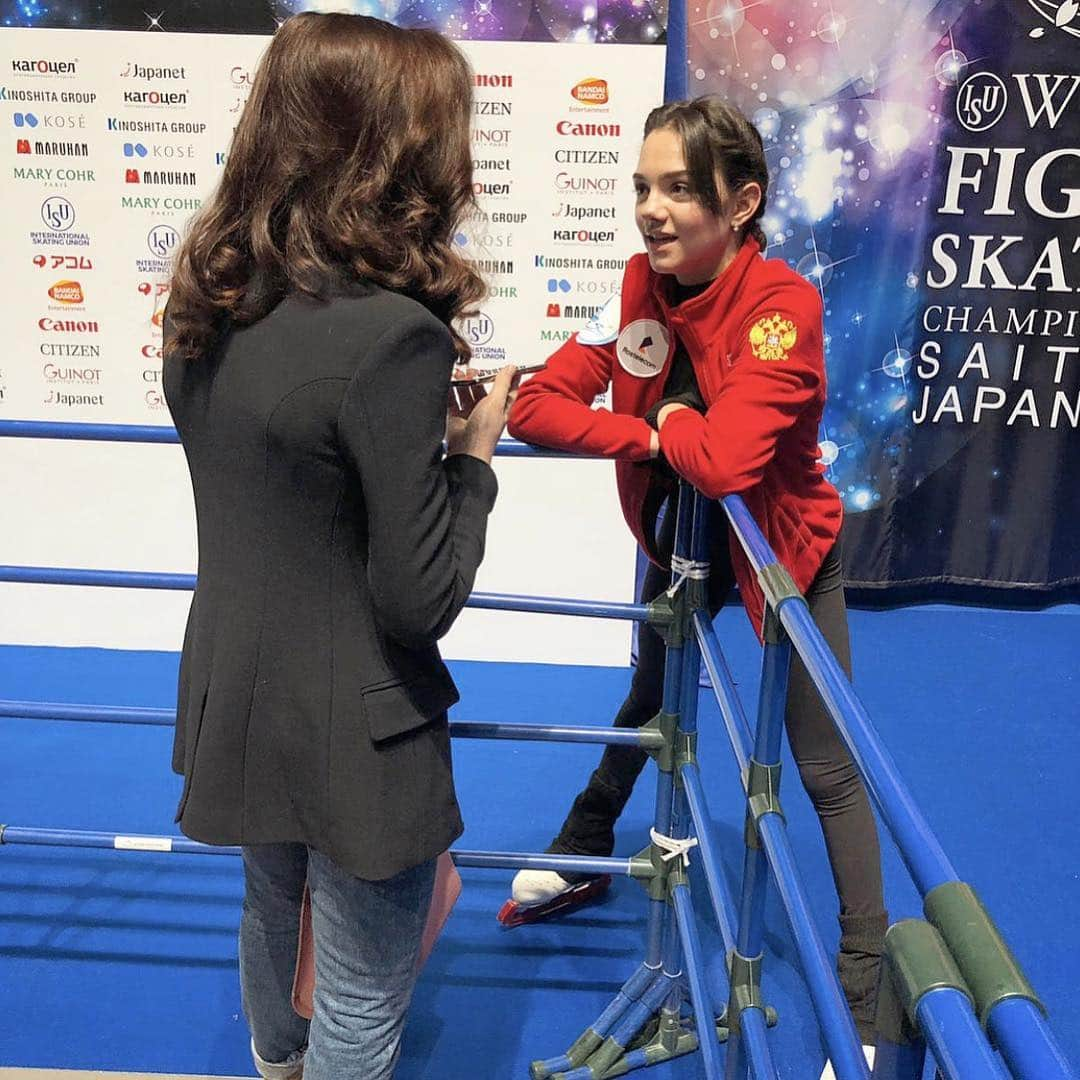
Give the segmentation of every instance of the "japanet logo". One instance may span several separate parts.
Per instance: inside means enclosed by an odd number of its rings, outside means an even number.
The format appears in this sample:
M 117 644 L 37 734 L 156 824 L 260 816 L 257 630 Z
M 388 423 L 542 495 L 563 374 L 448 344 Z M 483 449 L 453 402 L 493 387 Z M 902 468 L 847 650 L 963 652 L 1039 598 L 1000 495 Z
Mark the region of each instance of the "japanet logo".
M 81 284 L 74 280 L 59 280 L 48 291 L 49 298 L 59 303 L 79 305 L 84 303 L 85 298 Z
M 609 100 L 609 88 L 606 79 L 592 77 L 581 80 L 571 89 L 570 94 L 577 102 L 584 105 L 599 106 L 607 104 Z

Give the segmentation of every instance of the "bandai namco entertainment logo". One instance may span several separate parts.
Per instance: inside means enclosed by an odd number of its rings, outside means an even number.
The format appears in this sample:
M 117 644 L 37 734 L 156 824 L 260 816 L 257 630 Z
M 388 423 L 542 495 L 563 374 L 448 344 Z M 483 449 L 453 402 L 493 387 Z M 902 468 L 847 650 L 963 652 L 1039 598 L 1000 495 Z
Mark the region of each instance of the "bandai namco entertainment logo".
M 82 287 L 78 281 L 64 279 L 56 282 L 48 291 L 48 296 L 57 303 L 68 305 L 80 305 L 84 303 L 84 295 Z
M 582 105 L 591 106 L 599 106 L 606 105 L 609 101 L 609 90 L 607 81 L 601 78 L 591 77 L 579 81 L 570 91 L 570 96 Z

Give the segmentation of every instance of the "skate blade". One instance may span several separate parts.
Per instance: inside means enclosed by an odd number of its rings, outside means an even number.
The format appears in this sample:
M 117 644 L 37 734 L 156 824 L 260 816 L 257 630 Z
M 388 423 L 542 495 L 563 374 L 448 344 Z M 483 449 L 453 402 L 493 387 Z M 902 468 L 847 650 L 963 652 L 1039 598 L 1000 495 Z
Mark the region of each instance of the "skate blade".
M 603 875 L 581 883 L 541 904 L 527 906 L 521 905 L 512 899 L 507 900 L 498 913 L 498 921 L 506 928 L 513 928 L 524 924 L 537 922 L 566 912 L 582 906 L 602 896 L 609 889 L 611 882 L 611 875 Z

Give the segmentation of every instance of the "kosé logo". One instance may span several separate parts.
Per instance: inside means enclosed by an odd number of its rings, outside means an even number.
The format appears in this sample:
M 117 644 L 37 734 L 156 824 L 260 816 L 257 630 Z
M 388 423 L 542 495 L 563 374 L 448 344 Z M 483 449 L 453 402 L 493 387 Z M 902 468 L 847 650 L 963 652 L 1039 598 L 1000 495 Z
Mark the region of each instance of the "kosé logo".
M 609 90 L 607 81 L 601 78 L 587 78 L 582 80 L 571 89 L 570 94 L 573 99 L 583 105 L 594 106 L 606 105 L 609 100 Z
M 42 203 L 41 216 L 43 221 L 48 228 L 56 232 L 65 232 L 73 226 L 75 221 L 75 208 L 65 197 L 51 196 Z
M 148 250 L 157 259 L 167 259 L 171 258 L 180 240 L 179 234 L 174 227 L 164 224 L 159 224 L 150 230 L 147 239 Z
M 977 72 L 966 79 L 958 89 L 955 106 L 958 119 L 967 130 L 973 132 L 985 131 L 996 124 L 1004 115 L 1008 102 L 1006 84 L 993 72 Z

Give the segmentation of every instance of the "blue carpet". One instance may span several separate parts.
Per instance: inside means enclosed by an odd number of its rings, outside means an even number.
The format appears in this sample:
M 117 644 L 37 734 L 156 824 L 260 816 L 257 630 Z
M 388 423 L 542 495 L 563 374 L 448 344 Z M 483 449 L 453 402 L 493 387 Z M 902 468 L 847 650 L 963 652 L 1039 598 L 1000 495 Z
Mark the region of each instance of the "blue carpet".
M 852 613 L 857 686 L 887 745 L 961 876 L 977 888 L 1047 1005 L 1066 1053 L 1080 1063 L 1077 975 L 1080 841 L 1074 823 L 1080 744 L 1075 725 L 1080 611 L 1073 607 L 1032 614 L 945 607 Z M 252 1074 L 235 970 L 240 884 L 238 863 L 232 858 L 12 847 L 0 848 L 0 1066 Z M 608 1001 L 640 958 L 644 927 L 643 893 L 631 882 L 618 882 L 606 901 L 555 923 L 502 931 L 493 916 L 507 894 L 508 871 L 466 871 L 464 893 L 417 990 L 398 1078 L 502 1080 L 527 1076 L 528 1061 L 560 1053 Z M 8 824 L 151 833 L 170 832 L 179 783 L 168 768 L 171 731 L 144 727 L 1 720 L 0 820 Z M 597 748 L 467 741 L 456 745 L 456 769 L 468 830 L 461 847 L 539 849 L 547 843 L 570 799 L 596 760 Z M 172 704 L 177 658 L 171 654 L 0 647 L 0 698 L 163 706 Z M 463 694 L 459 719 L 606 723 L 626 690 L 626 670 L 458 662 L 452 665 Z M 823 1057 L 818 1033 L 781 908 L 770 894 L 764 995 L 782 1014 L 771 1041 L 782 1077 L 816 1077 Z M 701 756 L 715 829 L 733 883 L 741 861 L 742 809 L 734 767 L 711 695 L 702 694 Z M 819 829 L 788 762 L 783 803 L 818 922 L 830 946 L 836 942 L 835 902 Z M 726 610 L 717 625 L 747 705 L 753 703 L 758 653 L 741 612 Z M 619 854 L 643 847 L 651 815 L 652 783 L 641 782 L 619 828 Z M 893 919 L 918 914 L 918 900 L 893 849 L 886 843 L 886 887 Z M 697 1056 L 649 1071 L 655 1080 L 701 1076 Z M 719 954 L 700 888 L 697 893 L 716 993 Z

